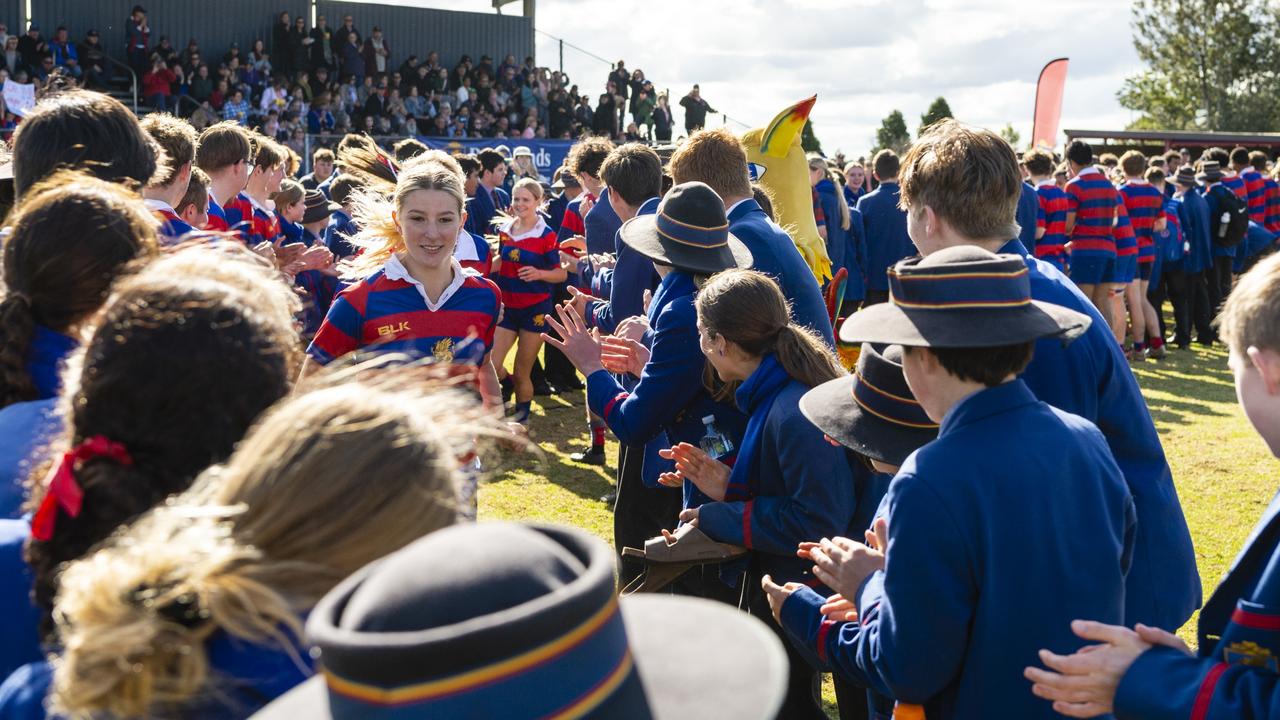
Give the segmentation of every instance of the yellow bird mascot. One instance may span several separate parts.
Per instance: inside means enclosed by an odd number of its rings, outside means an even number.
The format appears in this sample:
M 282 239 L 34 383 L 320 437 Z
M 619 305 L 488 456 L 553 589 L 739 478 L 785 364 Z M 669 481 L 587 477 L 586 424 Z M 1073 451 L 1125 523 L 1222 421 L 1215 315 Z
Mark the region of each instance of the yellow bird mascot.
M 812 193 L 807 162 L 801 144 L 801 131 L 816 101 L 816 94 L 782 111 L 764 128 L 749 130 L 742 136 L 753 178 L 767 190 L 771 197 L 777 222 L 786 230 L 821 284 L 825 284 L 832 277 L 831 266 L 825 243 L 819 234 L 813 210 Z

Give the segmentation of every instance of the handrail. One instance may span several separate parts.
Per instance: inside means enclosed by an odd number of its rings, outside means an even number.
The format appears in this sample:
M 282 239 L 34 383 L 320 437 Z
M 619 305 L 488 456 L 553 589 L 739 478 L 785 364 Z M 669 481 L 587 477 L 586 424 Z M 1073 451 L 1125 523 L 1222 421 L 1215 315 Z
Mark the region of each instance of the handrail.
M 180 94 L 171 97 L 177 100 L 174 104 L 174 114 L 180 117 L 190 117 L 188 116 L 182 116 L 180 112 L 178 112 L 184 100 L 190 103 L 194 106 L 193 112 L 201 107 L 201 103 L 188 94 Z
M 104 53 L 103 58 L 112 64 L 128 71 L 132 79 L 132 105 L 134 113 L 137 114 L 138 110 L 138 100 L 139 80 L 136 71 L 130 66 Z

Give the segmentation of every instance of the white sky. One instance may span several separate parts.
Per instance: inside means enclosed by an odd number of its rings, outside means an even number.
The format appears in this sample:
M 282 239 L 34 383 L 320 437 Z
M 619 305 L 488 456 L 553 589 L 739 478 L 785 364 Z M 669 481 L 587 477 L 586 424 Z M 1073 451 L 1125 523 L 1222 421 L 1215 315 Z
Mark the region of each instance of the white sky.
M 1071 57 L 1060 128 L 1121 129 L 1135 117 L 1115 100 L 1124 78 L 1142 67 L 1131 44 L 1129 0 L 775 0 L 752 2 L 715 0 L 538 0 L 536 23 L 538 64 L 557 67 L 558 46 L 545 32 L 612 61 L 623 59 L 677 99 L 696 81 L 713 107 L 751 126 L 760 126 L 789 104 L 816 92 L 819 99 L 811 116 L 825 153 L 841 149 L 853 157 L 869 149 L 881 119 L 894 109 L 902 110 L 913 135 L 921 115 L 936 96 L 945 96 L 957 119 L 996 129 L 1011 121 L 1026 142 L 1030 134 L 1036 81 L 1043 64 L 1056 57 Z M 566 46 L 564 69 L 580 87 L 598 95 L 603 89 L 608 66 Z M 488 0 L 398 0 L 400 4 L 492 13 Z M 520 14 L 520 0 L 504 8 L 506 14 Z

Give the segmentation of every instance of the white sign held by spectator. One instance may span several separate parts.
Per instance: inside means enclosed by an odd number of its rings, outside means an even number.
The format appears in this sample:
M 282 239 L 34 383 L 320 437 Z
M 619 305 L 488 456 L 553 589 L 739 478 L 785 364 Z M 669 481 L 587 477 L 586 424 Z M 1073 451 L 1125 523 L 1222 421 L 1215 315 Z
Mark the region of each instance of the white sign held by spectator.
M 3 88 L 3 96 L 7 107 L 9 111 L 20 117 L 24 117 L 36 104 L 34 84 L 28 84 L 18 83 L 11 79 L 6 79 Z

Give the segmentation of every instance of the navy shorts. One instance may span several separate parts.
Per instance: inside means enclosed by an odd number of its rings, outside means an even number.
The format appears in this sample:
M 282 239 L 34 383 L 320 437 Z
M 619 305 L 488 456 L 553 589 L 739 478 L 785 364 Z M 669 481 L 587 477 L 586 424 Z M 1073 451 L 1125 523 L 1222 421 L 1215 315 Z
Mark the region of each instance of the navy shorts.
M 1150 281 L 1152 277 L 1155 263 L 1156 262 L 1153 261 L 1149 262 L 1138 262 L 1138 279 L 1145 281 Z
M 504 307 L 502 317 L 497 327 L 517 332 L 522 331 L 540 333 L 547 331 L 546 316 L 553 311 L 553 302 L 550 299 L 525 308 L 518 308 Z
M 1076 285 L 1096 285 L 1102 283 L 1107 276 L 1112 273 L 1115 262 L 1115 256 L 1106 254 L 1093 254 L 1073 253 L 1070 259 L 1070 278 Z
M 1135 279 L 1137 272 L 1137 254 L 1116 257 L 1111 274 L 1108 276 L 1104 276 L 1104 282 L 1119 285 L 1126 285 Z

